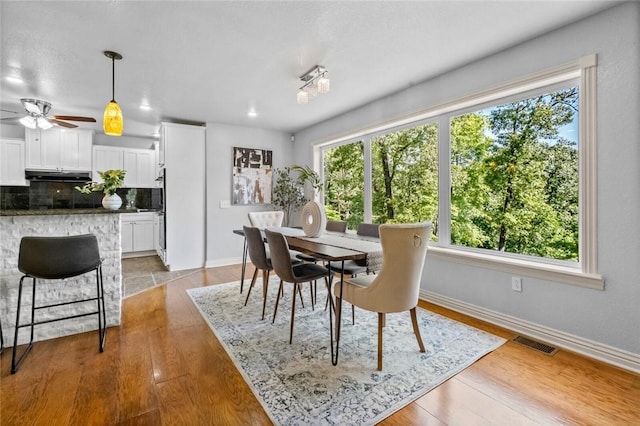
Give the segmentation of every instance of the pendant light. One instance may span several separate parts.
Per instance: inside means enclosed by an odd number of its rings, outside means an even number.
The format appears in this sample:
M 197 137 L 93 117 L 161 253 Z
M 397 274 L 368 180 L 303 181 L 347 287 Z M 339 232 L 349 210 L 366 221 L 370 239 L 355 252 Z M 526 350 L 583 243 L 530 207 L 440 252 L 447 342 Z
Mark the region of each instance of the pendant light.
M 112 59 L 112 99 L 106 107 L 104 112 L 103 125 L 104 132 L 106 135 L 117 136 L 121 136 L 123 129 L 123 117 L 121 109 L 115 100 L 115 60 L 121 60 L 123 57 L 119 53 L 111 51 L 104 51 L 104 55 Z

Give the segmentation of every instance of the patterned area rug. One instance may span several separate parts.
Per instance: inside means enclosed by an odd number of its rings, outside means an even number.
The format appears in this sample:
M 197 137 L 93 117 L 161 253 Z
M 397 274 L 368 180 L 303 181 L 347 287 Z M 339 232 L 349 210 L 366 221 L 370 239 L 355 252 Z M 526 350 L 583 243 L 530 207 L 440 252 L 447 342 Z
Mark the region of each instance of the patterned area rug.
M 288 344 L 292 286 L 285 283 L 285 297 L 280 302 L 275 323 L 271 322 L 279 280 L 271 277 L 265 320 L 260 320 L 262 307 L 262 282 L 258 280 L 247 305 L 243 306 L 247 285 L 241 296 L 238 282 L 188 290 L 189 295 L 240 371 L 273 422 L 280 425 L 373 425 L 423 395 L 504 343 L 503 339 L 423 309 L 417 311 L 426 353 L 420 353 L 412 328 L 409 313 L 388 314 L 384 334 L 383 372 L 377 371 L 377 314 L 357 309 L 355 313 L 356 324 L 351 324 L 350 305 L 345 303 L 338 366 L 331 365 L 328 311 L 323 311 L 327 288 L 319 283 L 315 311 L 310 305 L 309 284 L 303 286 L 304 309 L 297 299 L 293 344 Z

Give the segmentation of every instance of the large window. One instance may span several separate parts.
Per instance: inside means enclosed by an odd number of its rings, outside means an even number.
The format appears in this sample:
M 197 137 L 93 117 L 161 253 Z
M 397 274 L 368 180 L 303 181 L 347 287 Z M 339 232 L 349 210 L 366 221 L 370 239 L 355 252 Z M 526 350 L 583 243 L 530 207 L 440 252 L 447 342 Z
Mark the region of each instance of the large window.
M 505 103 L 453 117 L 450 122 L 451 177 L 451 244 L 538 257 L 578 262 L 579 232 L 578 125 L 578 87 L 574 87 L 546 92 L 517 101 Z
M 596 227 L 596 193 L 595 94 L 596 56 L 592 55 L 558 67 L 464 98 L 430 108 L 418 113 L 315 147 L 323 163 L 327 216 L 348 221 L 351 230 L 361 222 L 384 223 L 430 221 L 434 224 L 434 242 L 429 253 L 438 258 L 599 289 L 603 288 L 604 281 L 597 272 Z

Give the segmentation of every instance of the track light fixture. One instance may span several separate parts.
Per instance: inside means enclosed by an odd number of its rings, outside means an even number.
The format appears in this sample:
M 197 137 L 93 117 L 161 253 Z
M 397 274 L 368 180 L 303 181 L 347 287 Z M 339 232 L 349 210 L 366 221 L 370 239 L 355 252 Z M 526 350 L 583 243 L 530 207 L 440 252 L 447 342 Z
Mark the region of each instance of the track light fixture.
M 323 94 L 329 92 L 330 88 L 330 81 L 327 76 L 328 71 L 322 66 L 316 65 L 300 77 L 300 79 L 304 84 L 300 88 L 297 94 L 297 104 L 304 104 L 308 103 L 309 99 L 314 97 L 321 93 Z

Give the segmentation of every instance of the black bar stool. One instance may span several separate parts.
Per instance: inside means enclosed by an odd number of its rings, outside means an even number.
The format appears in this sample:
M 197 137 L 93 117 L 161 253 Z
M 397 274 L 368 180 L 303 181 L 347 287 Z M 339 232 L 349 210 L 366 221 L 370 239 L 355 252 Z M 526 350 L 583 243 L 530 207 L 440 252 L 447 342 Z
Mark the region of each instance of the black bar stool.
M 106 320 L 101 260 L 96 236 L 91 234 L 60 237 L 23 237 L 20 244 L 18 264 L 18 269 L 25 275 L 20 278 L 11 369 L 11 373 L 14 374 L 33 346 L 34 330 L 35 325 L 96 314 L 98 315 L 99 335 L 99 351 L 103 352 L 106 333 Z M 96 282 L 97 296 L 93 297 L 36 306 L 36 279 L 63 279 L 81 275 L 92 271 L 96 271 Z M 39 321 L 35 322 L 35 311 L 37 310 L 91 301 L 96 301 L 98 310 L 84 313 Z M 26 278 L 32 278 L 31 323 L 20 324 L 20 315 L 23 284 Z M 30 340 L 28 346 L 16 362 L 16 354 L 19 328 L 30 327 Z

